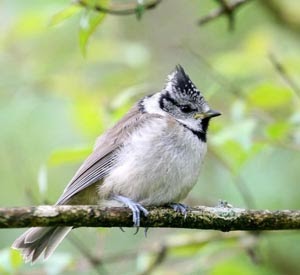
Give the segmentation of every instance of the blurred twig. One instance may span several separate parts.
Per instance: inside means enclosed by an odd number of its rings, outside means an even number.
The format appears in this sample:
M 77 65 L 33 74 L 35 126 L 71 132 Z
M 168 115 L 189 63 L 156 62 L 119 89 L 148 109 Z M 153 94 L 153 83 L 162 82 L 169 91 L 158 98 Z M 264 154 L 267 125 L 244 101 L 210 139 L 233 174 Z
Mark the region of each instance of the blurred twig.
M 41 203 L 41 202 L 34 193 L 31 187 L 25 187 L 25 193 L 26 197 L 30 204 L 37 204 Z M 45 201 L 44 203 L 46 204 Z
M 261 6 L 265 8 L 265 10 L 271 14 L 275 20 L 279 23 L 281 27 L 284 27 L 290 30 L 291 30 L 298 35 L 300 34 L 300 23 L 299 16 L 294 16 L 287 11 L 289 9 L 284 9 L 283 7 L 283 3 L 285 3 L 289 1 L 280 1 L 268 0 L 264 0 L 262 1 L 258 1 L 258 2 Z
M 283 65 L 277 58 L 273 53 L 269 53 L 269 58 L 271 62 L 275 69 L 288 86 L 293 90 L 296 95 L 300 98 L 300 89 L 294 81 L 289 75 L 286 69 Z
M 300 151 L 300 146 L 296 144 L 292 143 L 292 141 L 288 140 L 281 141 L 275 140 L 266 139 L 260 138 L 261 139 L 256 139 L 253 141 L 260 143 L 275 147 L 277 147 L 285 149 L 292 151 Z
M 104 270 L 103 269 L 103 263 L 101 259 L 92 255 L 87 247 L 79 240 L 73 236 L 70 236 L 68 239 L 80 252 L 90 263 L 93 267 L 96 273 L 99 274 L 108 273 Z
M 149 265 L 147 269 L 139 273 L 138 275 L 150 275 L 155 268 L 156 268 L 163 262 L 167 255 L 167 247 L 163 245 L 161 245 L 156 253 L 154 261 Z
M 229 241 L 237 240 L 242 247 L 251 247 L 256 245 L 256 239 L 252 238 L 252 242 L 249 242 L 249 236 L 244 232 L 232 232 L 224 234 L 216 231 L 202 232 L 199 231 L 192 234 L 186 235 L 182 238 L 179 233 L 174 239 L 171 234 L 170 238 L 166 237 L 164 240 L 160 240 L 155 242 L 149 246 L 143 247 L 143 253 L 146 254 L 155 256 L 155 260 L 143 271 L 139 275 L 151 274 L 155 268 L 159 266 L 163 260 L 166 260 L 166 257 L 174 250 L 183 249 L 191 245 L 193 246 L 193 248 L 199 247 L 199 249 L 203 248 L 206 244 L 210 244 L 218 242 Z M 113 263 L 123 261 L 127 261 L 137 257 L 141 253 L 137 250 L 127 250 L 127 251 L 119 253 L 106 256 L 103 257 L 103 262 L 108 263 Z
M 228 19 L 228 26 L 230 31 L 232 31 L 234 28 L 234 21 L 235 15 L 233 11 L 234 11 L 229 5 L 227 1 L 228 0 L 217 0 L 217 2 L 227 11 L 225 11 L 227 15 Z
M 234 23 L 234 14 L 237 10 L 238 8 L 244 4 L 248 3 L 252 0 L 238 0 L 225 2 L 225 0 L 220 1 L 218 2 L 222 2 L 222 3 L 221 7 L 217 8 L 218 9 L 213 10 L 209 13 L 198 20 L 198 25 L 203 25 L 221 16 L 227 15 L 230 19 L 229 18 L 230 25 Z M 233 25 L 230 27 L 233 28 Z
M 229 91 L 233 93 L 235 97 L 241 98 L 241 96 L 243 92 L 241 88 L 237 86 L 231 81 L 225 77 L 225 76 L 218 72 L 204 56 L 197 52 L 195 50 L 188 46 L 184 46 L 184 50 L 186 50 L 193 56 L 197 58 L 197 60 L 207 68 L 211 76 L 213 81 L 217 81 L 220 85 L 222 88 L 226 87 L 230 90 Z
M 168 207 L 149 207 L 149 216 L 141 218 L 141 226 L 146 228 L 155 227 L 188 228 L 186 229 L 210 229 L 228 232 L 228 231 L 241 230 L 245 231 L 252 230 L 283 230 L 300 229 L 300 210 L 283 210 L 279 211 L 259 210 L 250 210 L 238 208 L 222 207 L 221 206 L 213 207 L 197 206 L 199 207 L 190 208 L 186 217 L 183 215 L 174 211 Z M 99 206 L 75 205 L 61 205 L 57 206 L 47 206 L 4 208 L 0 208 L 0 228 L 44 227 L 49 226 L 98 227 L 133 227 L 132 212 L 127 208 L 104 208 Z
M 112 6 L 109 8 L 102 6 L 99 4 L 94 5 L 90 5 L 87 0 L 74 0 L 74 3 L 81 5 L 81 6 L 90 8 L 98 12 L 100 12 L 113 15 L 119 15 L 121 16 L 137 14 L 141 5 L 136 2 L 136 0 L 134 4 L 120 5 L 120 4 Z M 148 10 L 153 9 L 159 4 L 163 1 L 161 0 L 153 0 L 148 3 L 143 4 L 142 6 L 144 10 Z
M 253 197 L 244 180 L 240 175 L 235 176 L 230 165 L 213 150 L 210 150 L 210 152 L 214 158 L 215 158 L 229 171 L 232 176 L 234 181 L 235 181 L 235 185 L 241 195 L 242 198 L 247 208 L 256 208 L 255 202 Z
M 234 181 L 235 181 L 235 185 L 241 196 L 245 204 L 248 208 L 255 208 L 256 204 L 254 198 L 245 181 L 242 177 L 241 175 L 235 175 L 232 170 L 232 169 L 229 164 L 214 151 L 211 151 L 213 156 L 219 161 L 223 164 L 224 167 L 228 169 L 232 176 Z M 250 258 L 251 258 L 252 262 L 256 264 L 262 262 L 262 260 L 254 244 L 253 246 L 245 247 L 246 251 Z M 250 235 L 257 240 L 261 233 L 261 231 L 253 231 L 248 234 Z

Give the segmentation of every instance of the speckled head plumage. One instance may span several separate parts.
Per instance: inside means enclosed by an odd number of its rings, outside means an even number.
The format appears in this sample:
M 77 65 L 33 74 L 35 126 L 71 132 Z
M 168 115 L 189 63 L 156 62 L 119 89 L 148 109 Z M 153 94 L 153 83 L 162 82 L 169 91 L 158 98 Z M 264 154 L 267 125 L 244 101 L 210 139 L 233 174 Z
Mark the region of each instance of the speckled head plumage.
M 174 71 L 168 76 L 166 84 L 164 88 L 161 92 L 161 96 L 159 101 L 161 109 L 173 116 L 180 122 L 189 128 L 194 131 L 206 132 L 208 126 L 208 122 L 211 117 L 215 116 L 220 115 L 220 113 L 212 110 L 211 109 L 200 91 L 190 79 L 181 66 L 177 65 Z
M 177 65 L 174 71 L 170 74 L 168 76 L 167 80 L 163 93 L 169 93 L 172 97 L 180 99 L 184 99 L 195 102 L 196 103 L 204 105 L 206 102 L 203 96 L 200 91 L 190 79 L 188 75 L 185 72 L 183 68 L 179 65 Z

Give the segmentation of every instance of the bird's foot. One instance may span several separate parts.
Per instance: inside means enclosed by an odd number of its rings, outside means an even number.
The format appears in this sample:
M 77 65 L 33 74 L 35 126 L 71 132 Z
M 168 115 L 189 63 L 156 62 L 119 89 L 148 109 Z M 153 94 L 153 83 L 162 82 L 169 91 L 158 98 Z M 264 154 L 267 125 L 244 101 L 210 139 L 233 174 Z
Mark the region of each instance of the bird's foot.
M 186 218 L 188 209 L 189 209 L 189 206 L 185 205 L 186 204 L 176 203 L 171 203 L 170 205 L 173 209 L 174 211 L 182 214 L 183 216 L 184 214 L 184 218 Z
M 128 198 L 123 196 L 117 195 L 112 198 L 124 204 L 131 209 L 133 216 L 133 222 L 135 227 L 137 227 L 137 231 L 135 233 L 136 235 L 138 231 L 140 226 L 140 213 L 142 212 L 145 217 L 149 214 L 148 210 L 144 208 L 141 204 L 135 202 Z
M 222 208 L 232 208 L 234 207 L 225 200 L 221 200 L 221 198 L 218 202 L 218 203 L 217 207 Z

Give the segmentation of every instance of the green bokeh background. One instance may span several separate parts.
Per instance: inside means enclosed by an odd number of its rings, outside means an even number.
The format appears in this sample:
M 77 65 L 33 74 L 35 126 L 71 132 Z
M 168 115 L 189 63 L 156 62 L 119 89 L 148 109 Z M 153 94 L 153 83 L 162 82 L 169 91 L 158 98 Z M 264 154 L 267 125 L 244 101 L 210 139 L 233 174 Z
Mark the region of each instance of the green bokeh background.
M 97 136 L 115 123 L 141 96 L 161 90 L 168 73 L 178 64 L 182 65 L 213 107 L 221 111 L 223 116 L 214 120 L 209 131 L 209 152 L 199 181 L 185 202 L 191 205 L 216 205 L 220 198 L 238 207 L 277 209 L 299 209 L 300 147 L 300 90 L 292 89 L 275 68 L 270 59 L 270 53 L 283 65 L 289 78 L 299 87 L 300 63 L 299 47 L 300 37 L 299 3 L 295 1 L 266 1 L 279 6 L 285 17 L 279 20 L 262 1 L 253 1 L 240 9 L 236 14 L 234 31 L 229 32 L 227 18 L 221 18 L 201 27 L 196 24 L 197 19 L 217 7 L 217 1 L 203 1 L 165 0 L 153 10 L 145 12 L 139 22 L 134 16 L 122 17 L 106 15 L 89 39 L 84 55 L 79 40 L 83 25 L 99 15 L 83 9 L 64 21 L 53 25 L 53 16 L 69 5 L 69 1 L 16 1 L 0 1 L 0 174 L 1 179 L 0 206 L 13 206 L 49 204 L 54 203 L 80 164 L 89 153 Z M 18 253 L 9 249 L 12 242 L 23 230 L 0 230 L 0 274 L 94 274 L 106 272 L 110 274 L 140 274 L 147 269 L 157 254 L 157 247 L 165 243 L 169 246 L 166 259 L 149 274 L 299 274 L 300 237 L 298 232 L 264 232 L 258 239 L 246 234 L 206 232 L 193 230 L 151 229 L 146 239 L 142 233 L 134 236 L 132 228 L 123 233 L 118 229 L 83 229 L 72 232 L 70 240 L 65 240 L 49 261 L 32 266 L 23 264 Z M 85 253 L 73 243 L 78 241 L 93 255 L 103 260 L 105 267 L 92 267 Z M 254 256 L 248 256 L 253 249 Z

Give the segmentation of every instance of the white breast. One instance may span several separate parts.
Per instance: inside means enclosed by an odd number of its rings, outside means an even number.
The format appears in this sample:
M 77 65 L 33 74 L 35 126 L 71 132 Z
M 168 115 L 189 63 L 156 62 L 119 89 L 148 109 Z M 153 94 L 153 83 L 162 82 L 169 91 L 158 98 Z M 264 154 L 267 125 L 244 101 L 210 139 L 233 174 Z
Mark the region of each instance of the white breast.
M 204 156 L 206 152 L 206 144 L 198 139 L 192 132 L 173 120 L 169 119 L 156 117 L 152 119 L 137 131 L 133 133 L 120 151 L 117 163 L 110 173 L 104 180 L 103 184 L 99 188 L 99 195 L 104 199 L 108 199 L 110 195 L 115 194 L 125 196 L 144 205 L 160 205 L 172 202 L 177 202 L 185 197 L 197 181 Z

